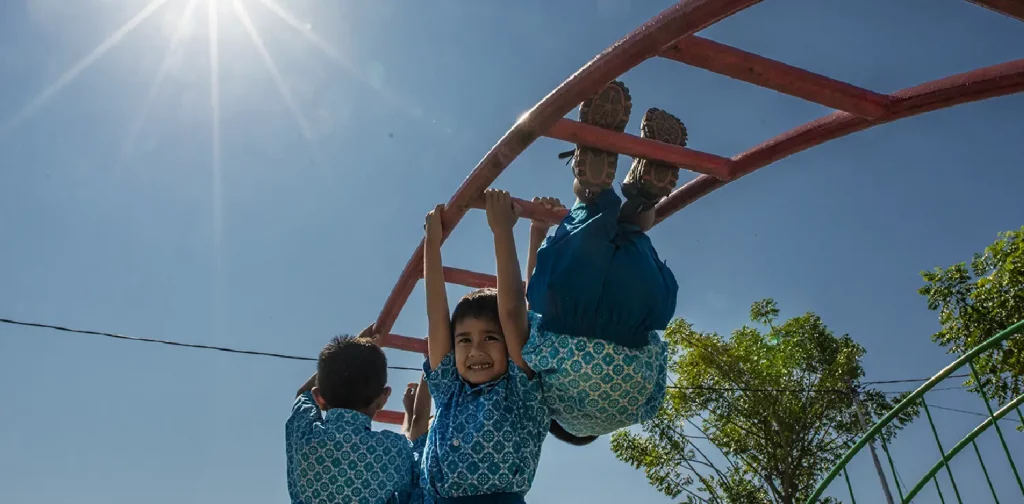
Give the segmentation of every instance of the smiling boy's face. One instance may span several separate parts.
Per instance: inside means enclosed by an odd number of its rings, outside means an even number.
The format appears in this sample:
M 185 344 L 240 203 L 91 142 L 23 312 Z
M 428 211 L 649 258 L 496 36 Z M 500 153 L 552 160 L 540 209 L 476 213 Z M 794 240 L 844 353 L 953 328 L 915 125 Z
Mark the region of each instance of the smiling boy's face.
M 508 371 L 508 357 L 506 343 L 499 324 L 495 321 L 483 318 L 468 317 L 457 321 L 454 330 L 454 346 L 456 366 L 461 377 L 468 382 L 475 385 L 483 384 L 501 377 Z

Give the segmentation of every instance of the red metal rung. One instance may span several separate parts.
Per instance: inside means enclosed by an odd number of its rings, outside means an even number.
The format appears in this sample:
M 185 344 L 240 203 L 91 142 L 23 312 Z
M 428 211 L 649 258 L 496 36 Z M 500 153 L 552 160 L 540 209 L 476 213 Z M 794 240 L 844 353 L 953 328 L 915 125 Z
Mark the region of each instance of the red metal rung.
M 395 411 L 389 411 L 383 410 L 377 412 L 373 419 L 376 422 L 386 423 L 398 425 L 402 425 L 404 420 L 404 413 Z
M 520 216 L 526 219 L 542 221 L 552 225 L 558 225 L 569 211 L 564 209 L 557 211 L 549 210 L 543 206 L 524 199 L 513 198 L 513 202 L 520 207 L 521 211 Z M 482 209 L 486 208 L 483 195 L 482 195 L 474 201 L 472 205 L 473 208 Z
M 624 133 L 620 133 L 563 118 L 555 122 L 544 136 L 603 150 L 641 158 L 661 161 L 721 179 L 729 179 L 731 161 L 727 158 Z
M 427 343 L 425 339 L 405 336 L 394 334 L 388 334 L 382 337 L 381 345 L 399 350 L 427 354 Z
M 444 267 L 443 270 L 445 282 L 456 284 L 472 288 L 495 288 L 497 285 L 496 276 L 452 267 Z
M 477 289 L 490 288 L 497 288 L 497 276 L 451 267 L 443 267 L 444 278 L 447 283 L 455 284 Z
M 888 97 L 884 95 L 730 46 L 696 36 L 689 36 L 678 41 L 665 49 L 660 56 L 736 79 L 859 116 L 874 119 L 884 116 L 887 112 Z
M 1024 59 L 1019 59 L 939 79 L 893 93 L 890 114 L 880 121 L 872 121 L 844 112 L 835 112 L 781 134 L 733 158 L 736 179 L 779 160 L 817 145 L 881 124 L 956 105 L 1024 91 Z M 656 207 L 657 223 L 727 183 L 705 175 L 692 180 L 676 190 Z
M 1024 3 L 1019 0 L 967 0 L 970 2 L 1007 16 L 1015 18 L 1024 22 Z

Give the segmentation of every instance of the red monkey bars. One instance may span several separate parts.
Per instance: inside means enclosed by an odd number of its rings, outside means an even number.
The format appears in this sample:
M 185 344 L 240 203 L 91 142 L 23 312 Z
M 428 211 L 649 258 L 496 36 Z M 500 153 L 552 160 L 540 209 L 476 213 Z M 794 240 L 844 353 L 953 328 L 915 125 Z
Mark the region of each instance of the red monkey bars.
M 442 215 L 445 239 L 470 208 L 481 208 L 481 194 L 519 154 L 541 135 L 627 155 L 665 161 L 702 174 L 676 190 L 656 207 L 658 222 L 727 183 L 795 153 L 872 126 L 960 104 L 1024 91 L 1024 58 L 936 80 L 890 94 L 881 94 L 693 35 L 699 31 L 761 0 L 684 0 L 668 8 L 591 60 L 532 108 L 487 153 L 449 200 Z M 651 57 L 664 57 L 836 109 L 833 113 L 782 134 L 730 159 L 725 157 L 609 131 L 565 119 L 565 115 L 612 80 Z M 422 240 L 398 279 L 377 320 L 383 346 L 425 354 L 426 340 L 390 334 L 391 328 L 422 275 L 423 247 Z M 448 267 L 444 271 L 446 282 L 475 287 L 494 286 L 494 276 Z M 1024 3 L 1014 0 L 968 0 L 989 9 L 1024 21 Z M 523 216 L 556 222 L 562 217 L 524 200 L 516 200 L 523 208 Z M 401 424 L 403 414 L 386 410 L 377 415 L 376 421 Z

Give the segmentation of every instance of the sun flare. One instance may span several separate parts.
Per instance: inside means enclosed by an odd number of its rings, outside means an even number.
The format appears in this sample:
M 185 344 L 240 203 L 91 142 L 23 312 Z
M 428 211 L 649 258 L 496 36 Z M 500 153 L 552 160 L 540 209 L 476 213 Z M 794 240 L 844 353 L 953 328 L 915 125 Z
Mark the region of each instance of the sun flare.
M 269 47 L 254 21 L 268 19 L 282 23 L 299 34 L 302 40 L 372 93 L 382 105 L 425 123 L 428 127 L 437 128 L 437 121 L 425 116 L 419 106 L 397 96 L 385 87 L 372 62 L 368 68 L 360 68 L 348 54 L 339 50 L 314 30 L 311 23 L 298 17 L 279 0 L 123 0 L 138 11 L 124 13 L 128 18 L 108 34 L 94 47 L 74 62 L 54 80 L 33 95 L 9 117 L 0 117 L 0 141 L 12 134 L 46 108 L 54 97 L 71 85 L 98 61 L 131 36 L 156 36 L 167 41 L 158 54 L 148 56 L 160 62 L 132 119 L 125 125 L 121 153 L 122 158 L 131 158 L 154 109 L 160 104 L 161 91 L 170 83 L 179 66 L 194 61 L 181 56 L 194 44 L 207 45 L 208 67 L 190 68 L 190 73 L 209 76 L 199 80 L 200 85 L 208 86 L 208 108 L 211 146 L 210 161 L 210 182 L 213 203 L 214 249 L 219 265 L 221 253 L 222 218 L 221 99 L 222 94 L 221 64 L 235 48 L 249 45 L 253 48 L 292 118 L 294 126 L 307 143 L 311 157 L 318 160 L 317 133 L 309 117 L 320 118 L 323 111 L 304 111 L 274 58 L 275 48 Z M 98 4 L 109 5 L 108 0 L 90 0 Z M 109 12 L 97 7 L 89 12 Z

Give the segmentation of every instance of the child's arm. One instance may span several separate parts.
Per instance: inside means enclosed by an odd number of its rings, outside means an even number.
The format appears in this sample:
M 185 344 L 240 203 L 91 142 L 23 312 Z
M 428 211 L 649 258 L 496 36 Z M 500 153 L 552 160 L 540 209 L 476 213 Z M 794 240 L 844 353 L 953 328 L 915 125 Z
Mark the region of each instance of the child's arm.
M 493 233 L 497 268 L 497 284 L 499 316 L 510 359 L 531 378 L 532 371 L 522 358 L 522 350 L 528 338 L 529 332 L 525 295 L 520 266 L 516 252 L 513 228 L 518 216 L 518 208 L 514 206 L 508 192 L 489 188 L 485 193 L 487 219 Z
M 417 393 L 417 389 L 418 385 L 415 383 L 409 383 L 403 396 L 404 416 L 401 432 L 408 436 L 413 419 L 414 413 L 414 404 Z
M 441 255 L 441 244 L 443 231 L 442 220 L 443 205 L 438 205 L 434 210 L 427 214 L 425 229 L 424 252 L 424 280 L 426 292 L 426 301 L 428 324 L 428 353 L 430 366 L 432 370 L 437 368 L 445 357 L 451 350 L 452 345 L 451 338 L 450 318 Z
M 416 388 L 415 393 L 414 405 L 412 412 L 409 430 L 407 432 L 407 436 L 410 441 L 414 441 L 423 435 L 428 431 L 430 418 L 432 400 L 425 377 L 421 376 L 420 382 Z
M 314 373 L 299 389 L 296 394 L 296 398 L 307 392 L 310 392 L 316 385 L 317 373 Z
M 536 266 L 537 257 L 537 253 L 547 235 L 551 225 L 544 221 L 536 220 L 532 220 L 530 230 L 530 239 L 528 252 L 526 281 L 529 282 Z M 547 197 L 542 198 L 534 198 L 533 202 L 541 205 L 549 210 L 561 210 L 565 208 L 557 198 Z
M 286 423 L 286 439 L 291 443 L 308 432 L 316 424 L 322 420 L 321 415 L 321 410 L 315 398 L 311 398 L 304 395 L 313 389 L 316 385 L 317 374 L 315 372 L 297 391 L 296 398 L 292 405 L 292 411 Z

